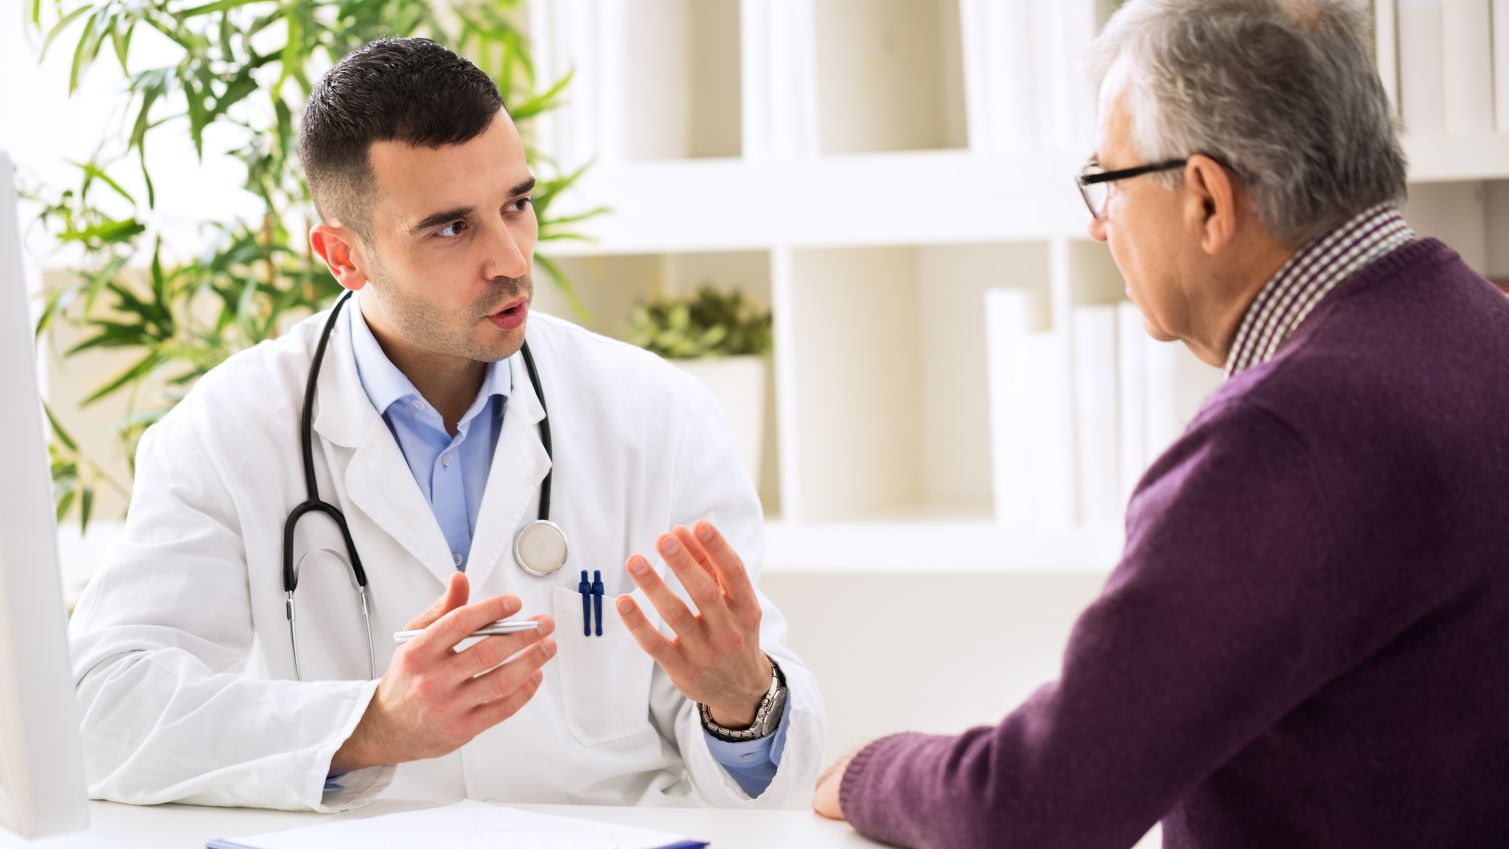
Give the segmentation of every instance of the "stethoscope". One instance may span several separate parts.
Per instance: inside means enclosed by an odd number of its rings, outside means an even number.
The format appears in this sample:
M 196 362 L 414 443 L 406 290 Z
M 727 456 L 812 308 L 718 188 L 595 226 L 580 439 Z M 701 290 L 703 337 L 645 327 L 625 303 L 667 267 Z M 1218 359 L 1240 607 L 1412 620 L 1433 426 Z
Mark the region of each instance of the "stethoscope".
M 320 367 L 339 313 L 352 294 L 349 290 L 341 296 L 333 307 L 320 336 L 305 387 L 301 417 L 301 444 L 303 469 L 308 498 L 290 513 L 285 523 L 283 542 L 283 579 L 295 675 L 302 680 L 296 632 L 295 592 L 299 576 L 294 566 L 294 535 L 299 520 L 310 513 L 320 513 L 331 519 L 340 531 L 355 581 L 366 635 L 370 678 L 376 678 L 375 658 L 369 608 L 368 580 L 344 516 L 338 508 L 320 499 L 315 476 L 312 452 L 312 408 Z M 567 560 L 567 542 L 563 529 L 548 519 L 553 467 L 552 441 L 544 394 L 533 357 L 526 341 L 521 349 L 527 372 L 543 414 L 539 424 L 540 439 L 551 464 L 542 482 L 538 518 L 516 534 L 513 549 L 515 561 L 526 573 L 546 578 L 560 569 Z

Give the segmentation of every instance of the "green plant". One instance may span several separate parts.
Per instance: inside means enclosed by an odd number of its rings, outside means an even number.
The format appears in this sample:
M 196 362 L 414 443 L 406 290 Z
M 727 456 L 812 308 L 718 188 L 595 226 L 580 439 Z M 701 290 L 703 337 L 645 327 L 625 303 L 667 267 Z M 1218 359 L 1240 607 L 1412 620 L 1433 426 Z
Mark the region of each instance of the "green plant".
M 524 0 L 49 0 L 27 0 L 30 24 L 39 34 L 45 26 L 42 54 L 77 26 L 68 81 L 69 95 L 107 48 L 126 76 L 120 132 L 104 139 L 90 161 L 78 163 L 79 183 L 64 190 L 28 189 L 27 196 L 41 205 L 40 221 L 56 242 L 73 250 L 66 282 L 47 290 L 38 325 L 39 336 L 55 323 L 69 323 L 84 339 L 61 353 L 66 358 L 95 348 L 130 352 L 131 365 L 93 390 L 85 404 L 125 392 L 129 408 L 118 435 L 128 458 L 144 428 L 163 415 L 196 379 L 235 351 L 270 337 L 327 302 L 339 289 L 308 247 L 307 234 L 315 216 L 297 159 L 296 126 L 315 67 L 328 66 L 362 43 L 390 34 L 427 36 L 469 57 L 494 78 L 523 134 L 539 183 L 533 196 L 543 242 L 583 238 L 572 226 L 604 209 L 568 216 L 553 215 L 551 204 L 583 171 L 564 172 L 533 149 L 529 120 L 559 105 L 570 80 L 538 81 L 526 36 L 512 22 Z M 211 223 L 193 250 L 165 244 L 153 213 L 159 204 L 146 153 L 148 140 L 186 131 L 200 159 L 212 129 L 240 140 L 226 151 L 246 166 L 244 189 L 256 202 L 256 212 L 237 220 Z M 84 455 L 50 411 L 54 423 L 51 447 L 59 519 L 76 505 L 86 527 L 96 485 L 109 479 Z M 165 38 L 177 56 L 174 63 L 140 69 L 131 63 L 133 34 L 150 30 Z M 578 313 L 583 311 L 565 278 L 546 256 L 535 260 L 558 281 Z
M 630 342 L 667 358 L 684 359 L 720 356 L 765 355 L 772 346 L 772 321 L 770 312 L 762 309 L 739 290 L 721 293 L 705 283 L 693 296 L 659 299 L 636 305 L 631 315 L 628 338 Z

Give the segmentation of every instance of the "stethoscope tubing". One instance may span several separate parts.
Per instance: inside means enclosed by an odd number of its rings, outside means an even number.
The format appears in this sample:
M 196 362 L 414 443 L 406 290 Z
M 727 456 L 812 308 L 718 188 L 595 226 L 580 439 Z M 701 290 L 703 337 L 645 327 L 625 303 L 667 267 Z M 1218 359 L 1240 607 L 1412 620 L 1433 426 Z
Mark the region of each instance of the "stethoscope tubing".
M 303 680 L 298 649 L 296 608 L 294 600 L 298 577 L 294 562 L 294 533 L 300 519 L 311 513 L 320 513 L 331 519 L 340 531 L 358 592 L 361 613 L 366 632 L 370 679 L 376 677 L 375 658 L 370 612 L 368 579 L 344 515 L 337 507 L 320 499 L 314 470 L 312 436 L 313 405 L 320 369 L 339 314 L 354 292 L 348 290 L 337 300 L 323 327 L 306 381 L 300 420 L 300 448 L 307 499 L 291 511 L 285 522 L 283 538 L 283 578 L 286 618 L 288 622 L 295 678 Z M 553 447 L 545 397 L 532 353 L 526 341 L 521 347 L 524 363 L 543 414 L 539 426 L 541 442 L 551 463 L 541 484 L 538 521 L 555 529 L 565 541 L 564 532 L 548 519 L 553 468 Z M 538 571 L 525 563 L 516 550 L 515 556 L 524 571 L 537 576 L 547 576 L 556 570 Z

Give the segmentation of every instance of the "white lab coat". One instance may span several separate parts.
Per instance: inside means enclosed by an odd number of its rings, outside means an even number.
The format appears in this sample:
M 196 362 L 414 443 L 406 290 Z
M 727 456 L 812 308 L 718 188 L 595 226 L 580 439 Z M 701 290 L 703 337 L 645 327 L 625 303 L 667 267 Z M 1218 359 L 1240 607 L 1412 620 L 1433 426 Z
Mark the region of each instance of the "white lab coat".
M 557 618 L 559 655 L 546 666 L 543 686 L 520 712 L 446 757 L 348 773 L 337 791 L 324 788 L 329 761 L 360 719 L 375 689 L 353 581 L 335 525 L 315 517 L 300 521 L 295 558 L 300 565 L 297 605 L 303 683 L 295 681 L 284 602 L 280 548 L 285 518 L 306 497 L 299 448 L 299 415 L 305 381 L 325 312 L 217 367 L 140 442 L 133 498 L 124 530 L 81 600 L 70 626 L 91 796 L 115 801 L 344 810 L 383 796 L 441 801 L 468 798 L 526 803 L 697 804 L 730 807 L 805 806 L 821 765 L 826 721 L 814 677 L 784 645 L 784 618 L 763 595 L 762 647 L 781 665 L 789 685 L 789 729 L 778 774 L 760 797 L 750 799 L 710 754 L 696 708 L 635 644 L 612 607 L 612 596 L 635 589 L 622 568 L 629 553 L 644 552 L 681 593 L 679 584 L 654 554 L 653 539 L 674 525 L 707 518 L 719 527 L 756 575 L 764 552 L 759 504 L 715 400 L 700 384 L 652 355 L 541 314 L 532 315 L 526 330 L 549 408 L 555 456 L 551 516 L 569 535 L 569 561 L 551 578 L 528 576 L 512 560 L 514 533 L 536 517 L 540 484 L 551 465 L 537 432 L 543 412 L 518 355 L 510 359 L 512 389 L 480 510 L 467 570 L 474 600 L 508 592 L 522 597 L 524 616 L 548 612 Z M 373 641 L 379 675 L 393 654 L 392 633 L 439 597 L 455 567 L 444 537 L 390 432 L 359 384 L 346 321 L 337 321 L 320 376 L 313 425 L 314 462 L 321 497 L 344 511 L 370 582 Z M 602 569 L 606 592 L 603 637 L 583 638 L 578 583 L 582 569 Z

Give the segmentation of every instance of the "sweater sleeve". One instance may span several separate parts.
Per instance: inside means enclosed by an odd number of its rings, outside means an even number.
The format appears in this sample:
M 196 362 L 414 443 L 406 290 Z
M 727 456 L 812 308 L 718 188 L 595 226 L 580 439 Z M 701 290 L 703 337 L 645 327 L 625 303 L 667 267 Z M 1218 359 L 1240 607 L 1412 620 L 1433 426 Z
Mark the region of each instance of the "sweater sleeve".
M 845 774 L 840 797 L 845 816 L 860 832 L 889 843 L 912 847 L 1129 847 L 1190 790 L 1376 641 L 1365 631 L 1380 624 L 1347 607 L 1369 603 L 1341 589 L 1320 480 L 1303 440 L 1285 422 L 1253 406 L 1236 405 L 1208 412 L 1150 471 L 1128 509 L 1126 549 L 1099 598 L 1083 613 L 1072 631 L 1059 682 L 1043 687 L 995 727 L 979 727 L 957 736 L 900 735 L 881 739 L 859 752 Z

